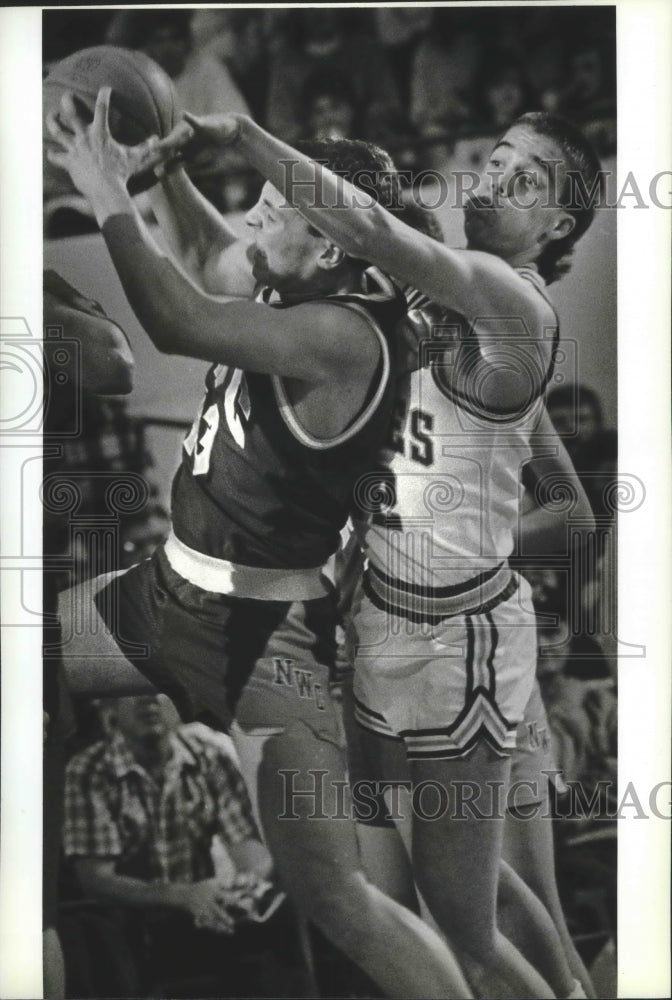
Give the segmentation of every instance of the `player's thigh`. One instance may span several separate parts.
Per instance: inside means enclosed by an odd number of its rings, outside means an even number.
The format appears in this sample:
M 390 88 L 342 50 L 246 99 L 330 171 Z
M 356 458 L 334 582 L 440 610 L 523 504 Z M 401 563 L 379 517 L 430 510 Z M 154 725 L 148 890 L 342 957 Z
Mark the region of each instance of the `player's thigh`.
M 110 628 L 99 607 L 97 599 L 100 594 L 107 592 L 110 583 L 126 571 L 103 574 L 60 593 L 58 599 L 58 611 L 61 629 L 61 646 L 59 650 L 70 690 L 75 693 L 102 696 L 113 696 L 146 692 L 155 690 L 154 686 L 123 654 L 115 638 L 116 632 Z M 114 614 L 114 610 L 102 609 L 108 614 Z
M 318 735 L 303 722 L 289 723 L 283 731 L 269 737 L 264 744 L 257 773 L 258 801 L 263 832 L 282 882 L 302 907 L 310 912 L 320 900 L 346 885 L 359 869 L 359 857 L 355 828 L 347 795 L 347 779 L 343 749 L 333 742 Z
M 480 743 L 464 758 L 449 760 L 412 760 L 411 765 L 413 784 L 413 860 L 418 884 L 429 907 L 445 929 L 445 919 L 458 931 L 481 923 L 483 931 L 493 919 L 501 854 L 505 803 L 510 769 L 510 760 L 495 755 L 486 744 Z

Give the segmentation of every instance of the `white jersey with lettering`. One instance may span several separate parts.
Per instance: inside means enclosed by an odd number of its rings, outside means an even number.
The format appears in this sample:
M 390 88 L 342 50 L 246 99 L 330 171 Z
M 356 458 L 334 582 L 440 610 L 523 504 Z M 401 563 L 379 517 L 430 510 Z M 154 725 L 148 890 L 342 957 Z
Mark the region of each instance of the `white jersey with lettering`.
M 512 577 L 506 561 L 511 554 L 519 512 L 522 467 L 531 459 L 530 438 L 543 408 L 542 392 L 550 377 L 557 321 L 545 331 L 539 347 L 539 369 L 533 374 L 535 386 L 522 408 L 514 413 L 496 412 L 482 404 L 481 357 L 473 336 L 462 316 L 437 308 L 414 292 L 409 298 L 409 315 L 424 336 L 419 346 L 419 367 L 402 377 L 388 441 L 377 467 L 359 480 L 353 521 L 368 560 L 368 583 L 381 600 L 420 617 L 453 615 L 489 601 L 503 590 Z M 521 322 L 511 319 L 502 334 L 502 322 L 498 320 L 498 359 L 490 349 L 487 364 L 530 369 L 530 335 Z M 518 269 L 543 293 L 543 281 L 533 268 Z
M 359 480 L 353 522 L 367 559 L 362 581 L 354 599 L 349 627 L 349 647 L 355 656 L 355 718 L 360 725 L 380 735 L 403 739 L 409 759 L 443 759 L 464 757 L 484 739 L 496 753 L 507 757 L 515 748 L 517 729 L 532 691 L 536 662 L 536 628 L 529 584 L 508 567 L 520 508 L 522 468 L 532 455 L 530 440 L 543 406 L 541 396 L 551 374 L 558 324 L 550 305 L 548 330 L 527 331 L 520 320 L 498 318 L 493 342 L 477 340 L 464 318 L 416 296 L 408 302 L 419 336 L 419 364 L 404 377 L 389 440 L 377 468 Z M 487 379 L 492 378 L 504 366 L 530 375 L 530 395 L 517 413 L 498 412 L 483 404 Z M 542 280 L 533 268 L 520 269 L 544 297 Z

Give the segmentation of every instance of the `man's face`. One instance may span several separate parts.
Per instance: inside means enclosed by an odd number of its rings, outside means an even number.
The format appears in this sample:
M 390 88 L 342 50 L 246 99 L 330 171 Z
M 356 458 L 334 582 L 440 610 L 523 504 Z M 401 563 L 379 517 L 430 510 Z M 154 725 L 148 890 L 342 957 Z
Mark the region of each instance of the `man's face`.
M 116 724 L 121 733 L 132 743 L 148 743 L 161 738 L 167 731 L 167 725 L 166 720 L 159 696 L 152 694 L 143 695 L 121 698 L 117 700 L 115 707 Z
M 578 434 L 583 440 L 592 437 L 601 427 L 601 422 L 593 406 L 589 403 L 582 403 L 577 406 L 571 403 L 563 404 L 549 404 L 548 411 L 552 422 L 559 435 Z
M 319 273 L 318 260 L 326 242 L 311 232 L 307 223 L 295 209 L 291 207 L 271 184 L 265 183 L 258 202 L 247 214 L 246 223 L 253 230 L 254 238 L 249 250 L 253 273 L 256 280 L 282 293 L 302 293 L 309 291 Z
M 319 139 L 347 138 L 353 131 L 354 110 L 347 100 L 326 94 L 317 96 L 314 100 L 309 117 L 310 130 L 313 137 Z
M 572 78 L 574 95 L 578 98 L 588 101 L 598 96 L 602 85 L 602 67 L 600 55 L 597 49 L 587 49 L 576 54 L 573 60 L 572 71 Z
M 493 150 L 478 185 L 465 206 L 465 232 L 469 248 L 490 252 L 512 262 L 536 260 L 551 239 L 566 235 L 572 229 L 571 216 L 557 204 L 566 179 L 566 169 L 560 148 L 554 141 L 535 132 L 529 125 L 513 125 L 499 141 Z

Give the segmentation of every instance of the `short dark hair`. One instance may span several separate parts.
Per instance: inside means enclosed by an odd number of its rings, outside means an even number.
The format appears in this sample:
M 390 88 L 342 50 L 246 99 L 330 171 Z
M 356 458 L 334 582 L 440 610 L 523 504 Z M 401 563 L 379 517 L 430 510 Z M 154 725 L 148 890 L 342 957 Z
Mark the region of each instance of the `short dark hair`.
M 401 202 L 401 189 L 396 167 L 389 153 L 374 144 L 362 140 L 348 139 L 308 139 L 297 142 L 296 147 L 303 154 L 325 166 L 330 170 L 367 193 L 386 208 L 397 208 Z
M 309 139 L 297 141 L 296 146 L 297 150 L 343 178 L 369 195 L 386 208 L 397 208 L 401 203 L 401 189 L 397 170 L 391 157 L 386 151 L 371 143 L 362 140 L 344 139 Z M 350 261 L 364 269 L 370 266 L 367 262 L 348 257 Z
M 574 245 L 591 225 L 595 210 L 595 201 L 600 198 L 605 184 L 600 161 L 593 147 L 579 127 L 564 119 L 546 112 L 528 112 L 517 119 L 513 124 L 531 127 L 536 133 L 554 141 L 562 151 L 567 170 L 567 177 L 563 189 L 559 194 L 560 203 L 574 219 L 574 227 L 568 235 L 559 240 L 549 243 L 536 262 L 540 273 L 548 285 L 557 280 L 570 269 Z

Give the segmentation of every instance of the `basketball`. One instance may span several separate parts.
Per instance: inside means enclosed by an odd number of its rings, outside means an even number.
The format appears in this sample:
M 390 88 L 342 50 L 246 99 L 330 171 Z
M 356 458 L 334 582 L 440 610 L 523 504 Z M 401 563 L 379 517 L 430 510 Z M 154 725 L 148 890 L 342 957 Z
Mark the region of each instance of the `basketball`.
M 43 83 L 43 136 L 45 197 L 73 192 L 73 186 L 67 173 L 49 162 L 45 150 L 56 147 L 46 128 L 46 117 L 49 112 L 59 110 L 62 94 L 72 92 L 78 110 L 84 120 L 91 122 L 99 89 L 108 85 L 112 90 L 109 119 L 111 135 L 118 141 L 126 145 L 135 145 L 155 134 L 164 137 L 176 123 L 176 98 L 171 79 L 158 64 L 141 52 L 114 46 L 102 45 L 80 50 L 53 65 Z

